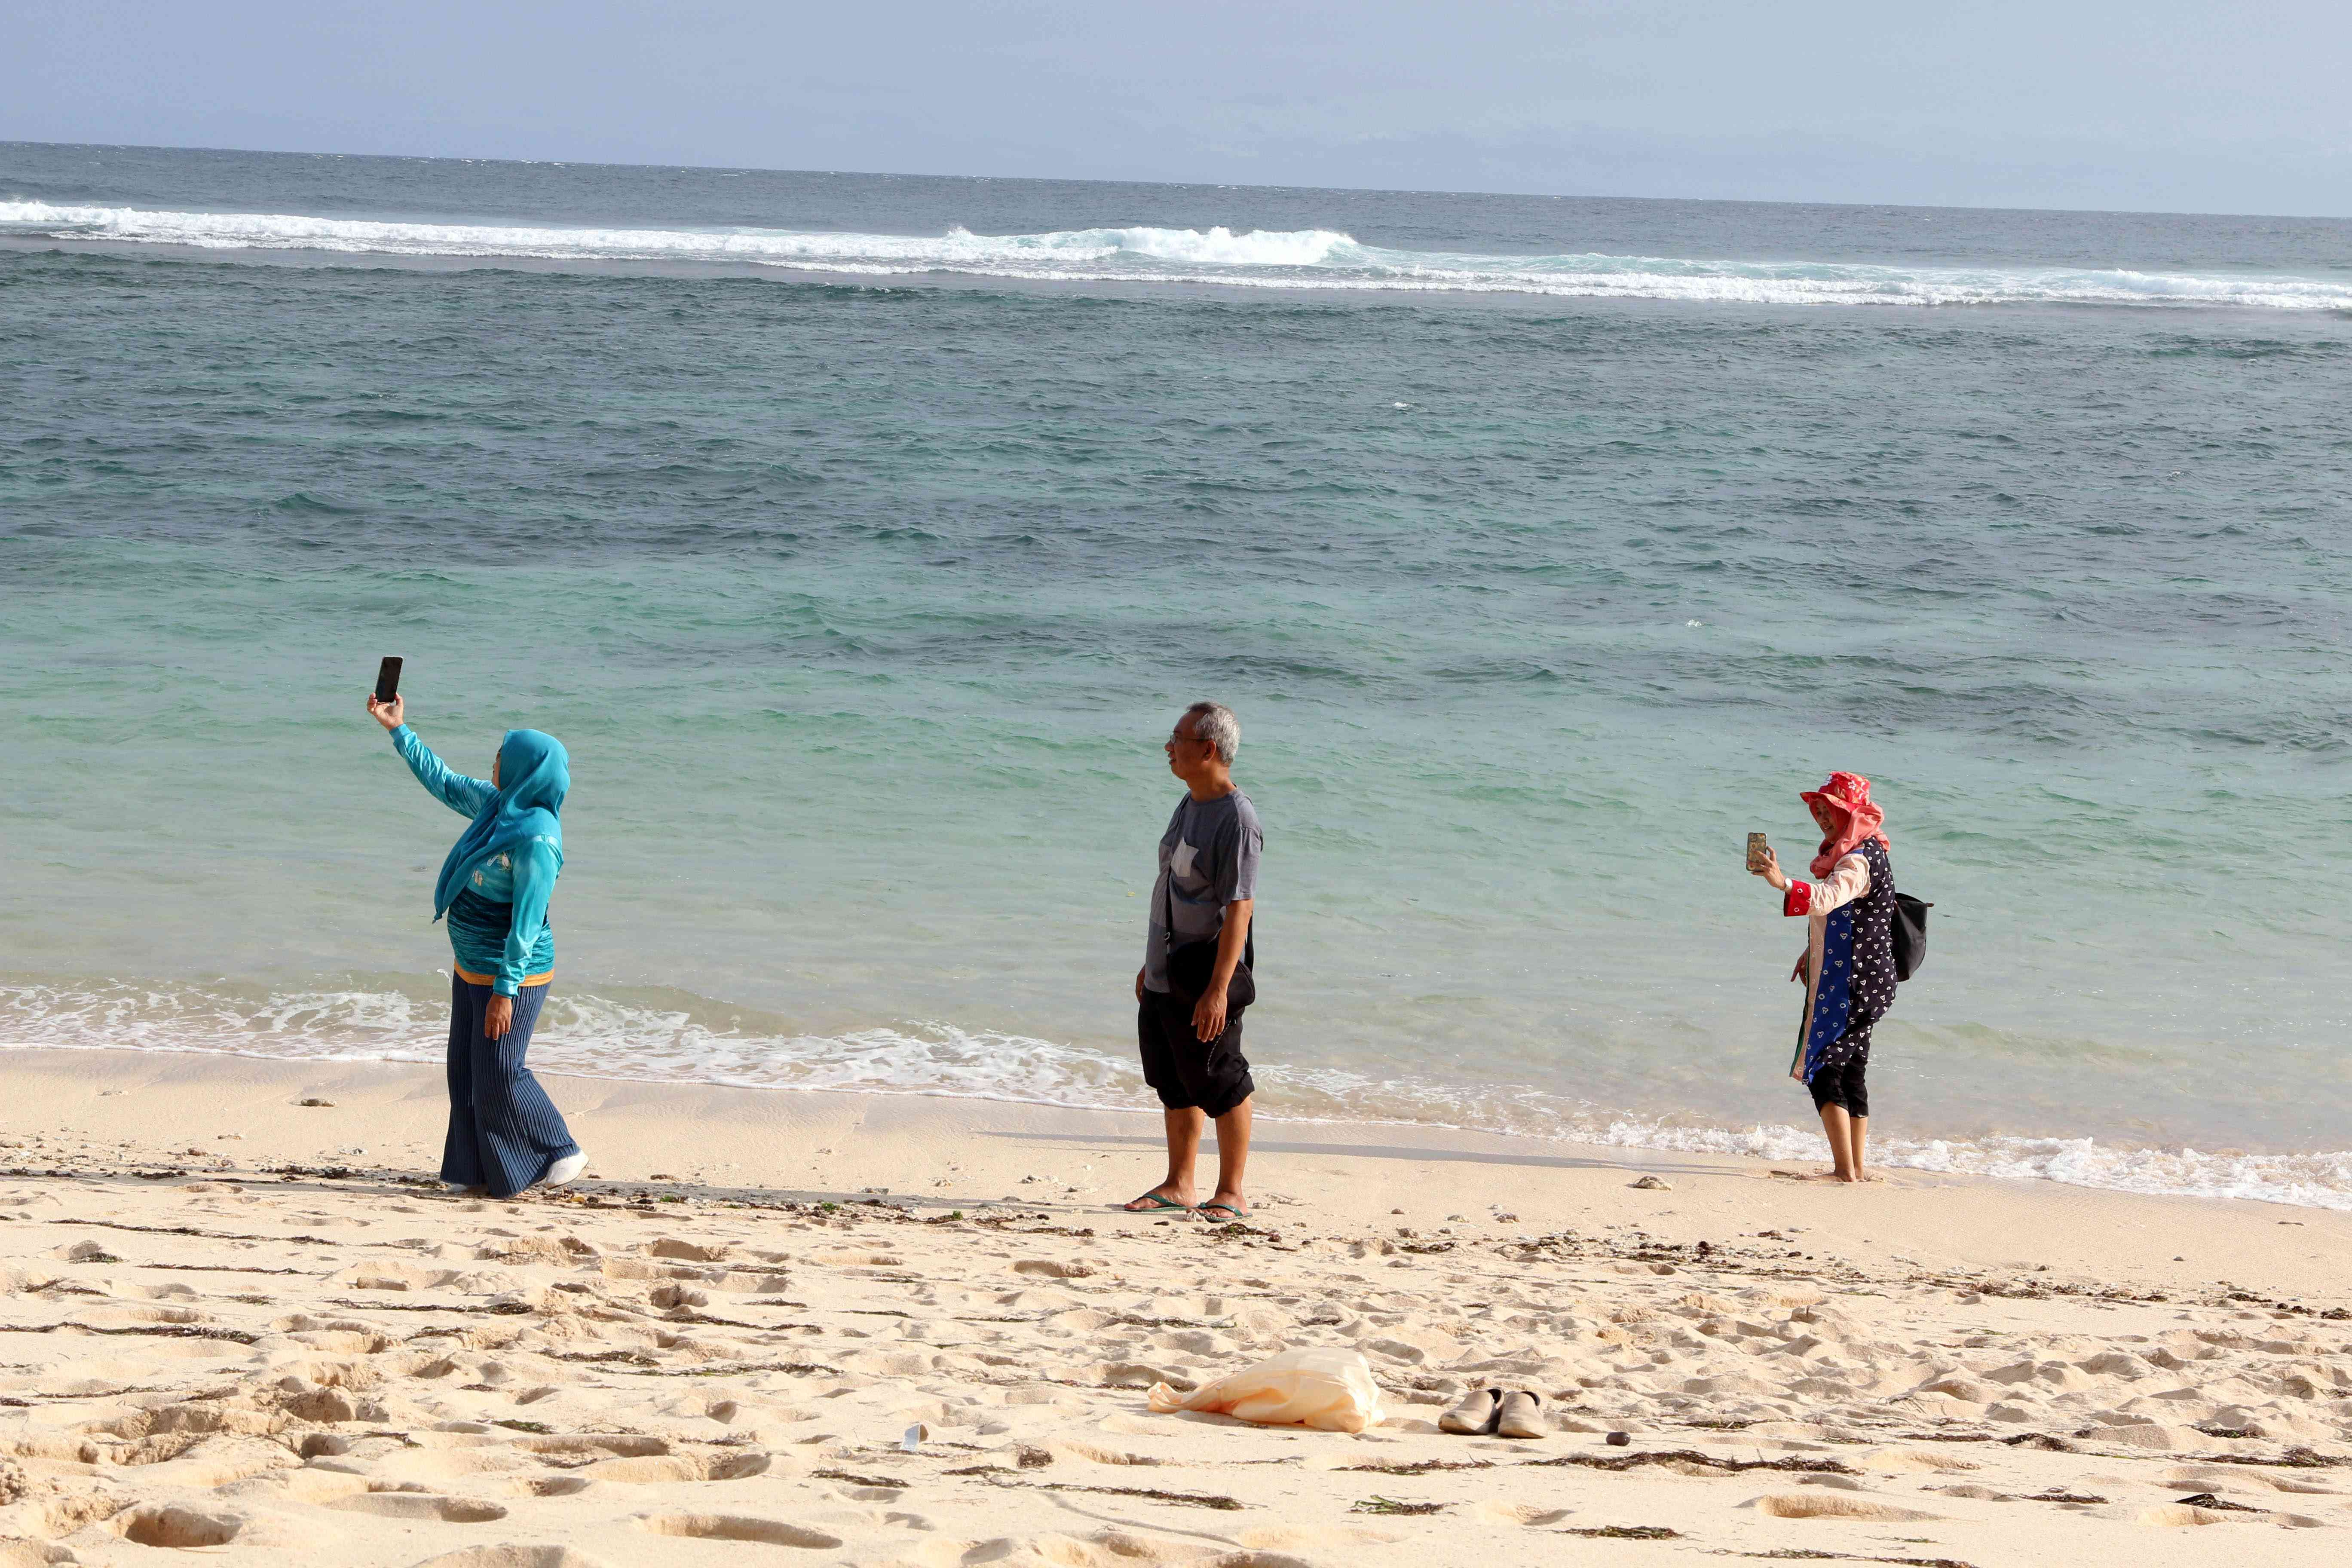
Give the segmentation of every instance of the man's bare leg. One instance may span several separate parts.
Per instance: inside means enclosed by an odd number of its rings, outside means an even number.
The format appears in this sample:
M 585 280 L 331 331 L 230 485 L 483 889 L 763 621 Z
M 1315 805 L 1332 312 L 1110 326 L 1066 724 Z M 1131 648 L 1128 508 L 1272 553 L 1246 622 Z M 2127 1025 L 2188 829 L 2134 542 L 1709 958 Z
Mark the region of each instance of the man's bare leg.
M 1820 1107 L 1822 1121 L 1833 1158 L 1833 1169 L 1827 1179 L 1850 1183 L 1859 1179 L 1853 1138 L 1853 1123 L 1844 1107 L 1831 1103 Z
M 1171 1109 L 1162 1108 L 1170 1162 L 1166 1179 L 1145 1196 L 1157 1195 L 1190 1206 L 1194 1203 L 1196 1191 L 1194 1172 L 1206 1120 L 1198 1108 Z M 1133 1211 L 1143 1200 L 1127 1205 Z
M 1857 1182 L 1866 1182 L 1877 1179 L 1867 1173 L 1864 1168 L 1864 1152 L 1866 1138 L 1866 1116 L 1851 1116 L 1849 1120 L 1853 1177 Z
M 1254 1111 L 1254 1096 L 1216 1119 L 1220 1169 L 1217 1187 L 1211 1202 L 1229 1205 L 1237 1215 L 1250 1212 L 1243 1193 L 1244 1172 L 1250 1146 Z

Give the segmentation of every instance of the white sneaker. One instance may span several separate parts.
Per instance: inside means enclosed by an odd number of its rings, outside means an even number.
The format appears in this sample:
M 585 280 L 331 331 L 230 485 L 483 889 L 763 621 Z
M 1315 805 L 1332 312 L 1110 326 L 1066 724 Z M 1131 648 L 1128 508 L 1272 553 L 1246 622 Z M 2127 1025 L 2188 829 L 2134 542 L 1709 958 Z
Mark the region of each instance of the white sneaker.
M 586 1168 L 587 1155 L 583 1151 L 560 1160 L 550 1170 L 542 1184 L 552 1185 L 562 1185 L 576 1178 Z

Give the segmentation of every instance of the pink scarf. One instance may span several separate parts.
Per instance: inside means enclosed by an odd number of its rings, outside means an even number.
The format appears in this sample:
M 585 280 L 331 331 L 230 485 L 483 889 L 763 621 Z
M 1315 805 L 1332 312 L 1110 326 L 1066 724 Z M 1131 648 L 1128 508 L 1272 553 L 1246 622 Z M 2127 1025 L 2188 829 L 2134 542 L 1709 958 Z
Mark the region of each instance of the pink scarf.
M 1846 772 L 1833 772 L 1821 790 L 1800 793 L 1809 806 L 1816 803 L 1827 805 L 1842 823 L 1837 832 L 1823 840 L 1820 851 L 1810 865 L 1812 877 L 1827 878 L 1837 861 L 1852 852 L 1865 840 L 1874 837 L 1892 848 L 1883 829 L 1884 811 L 1870 800 L 1868 779 Z

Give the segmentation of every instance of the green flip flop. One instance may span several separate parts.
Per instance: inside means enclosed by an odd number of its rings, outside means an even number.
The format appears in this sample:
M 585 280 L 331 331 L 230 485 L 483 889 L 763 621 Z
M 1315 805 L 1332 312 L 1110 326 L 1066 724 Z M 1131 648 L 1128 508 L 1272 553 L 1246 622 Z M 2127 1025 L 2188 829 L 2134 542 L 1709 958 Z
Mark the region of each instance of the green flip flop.
M 1192 1206 L 1154 1192 L 1145 1194 L 1125 1205 L 1118 1205 L 1121 1212 L 1145 1214 L 1173 1210 L 1189 1213 L 1194 1212 Z
M 1199 1205 L 1195 1212 L 1206 1216 L 1212 1211 L 1222 1211 L 1229 1216 L 1227 1223 L 1238 1223 L 1248 1219 L 1254 1211 L 1238 1209 L 1229 1204 L 1214 1201 Z

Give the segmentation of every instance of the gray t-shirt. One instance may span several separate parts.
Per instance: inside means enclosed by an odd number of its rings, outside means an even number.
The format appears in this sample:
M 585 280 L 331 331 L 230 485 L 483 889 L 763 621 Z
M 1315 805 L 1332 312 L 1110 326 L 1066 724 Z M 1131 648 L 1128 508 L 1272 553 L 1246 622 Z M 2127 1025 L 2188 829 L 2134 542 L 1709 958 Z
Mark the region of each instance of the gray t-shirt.
M 1223 929 L 1226 906 L 1255 898 L 1264 835 L 1249 797 L 1238 790 L 1209 801 L 1194 801 L 1188 793 L 1180 802 L 1159 845 L 1159 872 L 1150 906 L 1144 981 L 1148 990 L 1163 993 L 1170 991 L 1167 964 L 1171 932 L 1165 921 L 1172 921 L 1174 946 L 1216 938 Z

